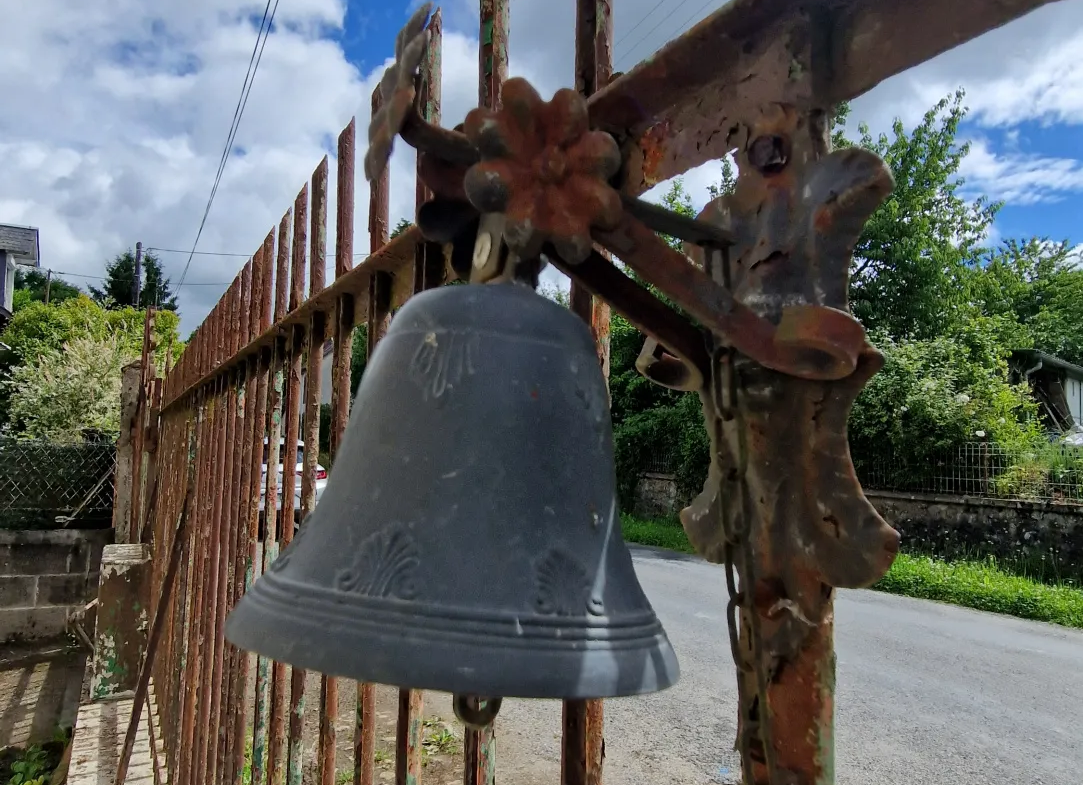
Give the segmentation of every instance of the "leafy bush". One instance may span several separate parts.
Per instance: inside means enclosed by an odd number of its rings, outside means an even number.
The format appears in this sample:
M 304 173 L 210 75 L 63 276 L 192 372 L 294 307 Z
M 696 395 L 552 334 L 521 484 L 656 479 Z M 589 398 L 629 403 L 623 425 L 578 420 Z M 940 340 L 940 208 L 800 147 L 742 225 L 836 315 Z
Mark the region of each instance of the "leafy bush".
M 983 439 L 1017 452 L 1044 442 L 1037 418 L 1037 409 L 1025 386 L 1009 384 L 1005 345 L 997 334 L 998 320 L 984 318 L 978 319 L 951 335 L 927 340 L 895 340 L 881 333 L 871 337 L 885 355 L 885 366 L 872 379 L 854 404 L 848 427 L 852 455 L 859 470 L 874 464 L 888 468 L 888 481 L 914 480 L 913 473 L 932 466 L 955 446 Z
M 118 336 L 114 334 L 102 338 L 80 337 L 73 339 L 60 348 L 44 347 L 35 359 L 14 369 L 9 380 L 3 383 L 10 396 L 10 424 L 14 434 L 21 439 L 36 439 L 68 444 L 82 442 L 88 430 L 109 434 L 119 434 L 121 373 L 123 367 L 137 358 Z

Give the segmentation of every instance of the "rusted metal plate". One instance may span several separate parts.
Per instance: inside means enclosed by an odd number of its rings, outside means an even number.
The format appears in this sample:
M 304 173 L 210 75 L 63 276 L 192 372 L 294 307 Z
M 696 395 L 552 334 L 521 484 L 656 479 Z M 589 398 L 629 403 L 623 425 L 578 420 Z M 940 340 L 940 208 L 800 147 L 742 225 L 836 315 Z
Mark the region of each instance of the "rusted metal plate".
M 890 77 L 1040 7 L 1053 0 L 967 0 L 946 5 L 935 0 L 901 3 L 882 0 L 823 0 L 798 4 L 785 0 L 733 0 L 591 97 L 590 110 L 591 125 L 610 131 L 626 142 L 629 158 L 624 186 L 626 193 L 639 194 L 658 183 L 729 152 L 741 142 L 742 124 L 756 119 L 761 109 L 773 103 L 788 103 L 800 109 L 822 108 L 855 98 Z M 820 72 L 816 87 L 794 76 L 815 70 Z
M 594 95 L 590 102 L 591 123 L 626 140 L 627 166 L 623 188 L 636 195 L 669 178 L 721 156 L 742 142 L 743 125 L 755 120 L 764 107 L 782 102 L 800 109 L 825 108 L 856 97 L 890 77 L 1036 9 L 1053 0 L 967 0 L 946 5 L 938 0 L 916 0 L 904 3 L 887 0 L 822 0 L 798 4 L 785 0 L 733 0 Z M 801 74 L 817 73 L 815 85 Z

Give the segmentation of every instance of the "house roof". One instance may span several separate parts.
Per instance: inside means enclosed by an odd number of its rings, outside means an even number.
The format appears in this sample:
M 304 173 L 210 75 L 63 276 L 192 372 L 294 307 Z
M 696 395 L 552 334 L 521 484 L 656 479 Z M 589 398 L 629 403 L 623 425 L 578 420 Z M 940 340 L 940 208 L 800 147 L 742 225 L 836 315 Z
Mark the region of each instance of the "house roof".
M 1013 355 L 1036 363 L 1040 361 L 1044 367 L 1051 367 L 1063 370 L 1072 376 L 1083 380 L 1083 367 L 1060 359 L 1054 356 L 1036 350 L 1026 349 L 1019 349 L 1012 352 Z
M 40 260 L 38 229 L 34 227 L 15 225 L 0 224 L 0 250 L 12 253 L 20 262 L 37 266 Z

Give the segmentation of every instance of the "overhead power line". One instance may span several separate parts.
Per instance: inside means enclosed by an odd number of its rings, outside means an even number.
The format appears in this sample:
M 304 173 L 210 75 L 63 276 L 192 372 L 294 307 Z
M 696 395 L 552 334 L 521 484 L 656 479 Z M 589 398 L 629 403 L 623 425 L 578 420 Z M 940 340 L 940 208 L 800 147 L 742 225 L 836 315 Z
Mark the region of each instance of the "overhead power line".
M 178 290 L 183 286 L 218 188 L 235 140 L 240 121 L 243 115 L 271 28 L 279 0 L 275 0 L 273 8 L 271 6 L 271 0 L 267 1 L 257 38 L 250 59 L 248 68 L 224 147 L 216 175 L 192 248 L 177 286 Z

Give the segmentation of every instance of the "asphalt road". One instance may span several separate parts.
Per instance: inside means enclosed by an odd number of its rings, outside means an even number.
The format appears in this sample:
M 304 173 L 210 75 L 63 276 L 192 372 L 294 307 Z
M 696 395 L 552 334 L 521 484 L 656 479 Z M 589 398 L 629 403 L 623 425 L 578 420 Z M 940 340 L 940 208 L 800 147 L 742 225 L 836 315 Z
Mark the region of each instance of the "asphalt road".
M 836 712 L 836 781 L 840 785 L 1081 785 L 1083 776 L 1083 633 L 939 604 L 862 591 L 843 591 L 836 605 L 838 670 Z M 605 785 L 728 783 L 736 780 L 738 760 L 731 750 L 735 731 L 735 682 L 723 614 L 725 590 L 721 569 L 702 561 L 652 549 L 633 548 L 637 572 L 679 655 L 683 677 L 675 688 L 653 696 L 607 701 Z M 507 700 L 498 722 L 498 771 L 504 781 L 525 785 L 551 785 L 559 768 L 559 705 Z

